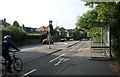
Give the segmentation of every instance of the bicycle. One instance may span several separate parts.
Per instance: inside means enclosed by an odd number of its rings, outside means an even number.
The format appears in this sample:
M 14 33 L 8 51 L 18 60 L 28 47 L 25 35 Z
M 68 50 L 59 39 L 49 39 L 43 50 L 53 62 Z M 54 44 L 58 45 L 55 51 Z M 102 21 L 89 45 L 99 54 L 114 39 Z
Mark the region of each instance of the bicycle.
M 7 73 L 7 66 L 4 59 L 3 61 L 2 59 L 2 77 L 4 77 Z
M 13 54 L 11 54 L 12 62 L 13 67 L 15 71 L 20 72 L 21 71 L 23 67 L 23 63 L 22 59 L 16 56 L 15 53 L 15 52 L 19 52 L 17 51 L 13 50 L 15 51 L 9 51 Z M 3 77 L 7 74 L 8 68 L 7 70 L 8 64 L 7 60 L 2 60 L 2 77 Z

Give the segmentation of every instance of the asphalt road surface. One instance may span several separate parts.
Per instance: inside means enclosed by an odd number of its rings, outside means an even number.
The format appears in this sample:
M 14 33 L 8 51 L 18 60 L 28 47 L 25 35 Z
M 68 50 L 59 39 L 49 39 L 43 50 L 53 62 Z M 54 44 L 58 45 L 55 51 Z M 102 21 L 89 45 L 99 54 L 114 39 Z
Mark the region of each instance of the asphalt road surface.
M 99 74 L 105 75 L 103 74 L 111 75 L 113 73 L 111 69 L 109 67 L 109 60 L 108 62 L 100 61 L 89 61 L 90 51 L 90 42 L 86 41 L 68 41 L 66 42 L 58 42 L 52 45 L 50 45 L 51 49 L 49 49 L 49 45 L 39 45 L 28 47 L 30 46 L 21 48 L 21 52 L 17 55 L 23 60 L 24 64 L 23 70 L 21 72 L 17 72 L 13 70 L 13 73 L 11 74 L 7 74 L 7 76 L 6 77 L 12 76 L 25 77 L 33 76 L 48 75 L 67 75 L 65 74 L 72 75 L 79 75 L 79 74 L 83 75 L 88 74 L 86 75 L 94 74 L 100 75 Z M 72 66 L 76 66 L 75 68 Z M 87 55 L 87 57 L 84 56 Z M 72 70 L 68 70 L 71 69 L 72 68 Z M 113 74 L 116 75 L 116 73 Z M 82 69 L 84 70 L 79 70 Z M 71 65 L 72 67 L 70 67 Z M 94 67 L 96 68 L 93 68 Z
M 33 47 L 35 46 L 31 47 L 25 47 L 21 48 L 21 51 L 18 56 L 21 57 L 24 62 L 24 66 L 22 71 L 21 72 L 17 72 L 13 70 L 13 73 L 12 74 L 8 74 L 8 76 L 17 75 L 21 77 L 24 77 L 32 75 L 58 75 L 60 71 L 61 71 L 65 68 L 65 64 L 66 66 L 68 62 L 69 64 L 69 62 L 74 55 L 77 54 L 78 51 L 79 53 L 84 46 L 85 42 L 81 41 L 82 42 L 76 41 L 78 42 L 74 41 L 70 41 L 72 42 L 62 42 L 56 43 L 52 45 L 51 46 L 51 47 L 52 48 L 50 53 L 50 49 L 48 49 L 48 45 L 40 45 Z M 52 49 L 55 49 L 53 50 L 63 49 L 61 50 L 58 52 L 57 52 L 50 54 L 52 52 Z M 73 44 L 75 45 L 73 45 L 69 47 L 67 47 L 71 44 Z M 38 51 L 41 50 L 43 51 Z M 76 44 L 74 44 L 75 42 Z M 50 55 L 47 55 L 48 54 Z

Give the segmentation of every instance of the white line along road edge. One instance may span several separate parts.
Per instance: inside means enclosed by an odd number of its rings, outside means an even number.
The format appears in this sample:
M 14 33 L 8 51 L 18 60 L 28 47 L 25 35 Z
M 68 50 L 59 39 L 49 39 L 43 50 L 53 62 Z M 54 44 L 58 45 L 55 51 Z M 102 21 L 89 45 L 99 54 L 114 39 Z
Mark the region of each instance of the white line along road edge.
M 34 72 L 35 71 L 37 70 L 35 69 L 32 70 L 27 73 L 26 73 L 22 76 L 20 77 L 24 77 Z

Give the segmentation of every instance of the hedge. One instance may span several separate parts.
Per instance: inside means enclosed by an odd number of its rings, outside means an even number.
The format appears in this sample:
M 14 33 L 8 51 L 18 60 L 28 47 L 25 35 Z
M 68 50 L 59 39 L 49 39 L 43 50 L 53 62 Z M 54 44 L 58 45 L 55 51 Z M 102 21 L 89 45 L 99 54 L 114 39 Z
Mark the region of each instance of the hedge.
M 13 41 L 17 42 L 20 41 L 24 40 L 26 37 L 26 33 L 23 32 L 23 31 L 18 28 L 14 26 L 9 26 L 7 27 L 2 29 L 2 36 L 4 37 L 6 35 L 10 35 L 12 37 Z M 14 38 L 13 39 L 13 37 L 14 37 Z
M 27 34 L 27 39 L 38 39 L 42 40 L 46 38 L 46 35 L 38 34 Z
M 28 34 L 24 32 L 19 28 L 14 26 L 9 26 L 2 29 L 2 38 L 6 35 L 10 35 L 11 36 L 13 41 L 16 43 L 17 41 L 17 43 L 20 42 L 21 43 L 26 40 L 34 40 L 35 42 L 36 38 L 38 41 L 39 39 L 42 40 L 46 37 L 46 35 L 36 34 Z

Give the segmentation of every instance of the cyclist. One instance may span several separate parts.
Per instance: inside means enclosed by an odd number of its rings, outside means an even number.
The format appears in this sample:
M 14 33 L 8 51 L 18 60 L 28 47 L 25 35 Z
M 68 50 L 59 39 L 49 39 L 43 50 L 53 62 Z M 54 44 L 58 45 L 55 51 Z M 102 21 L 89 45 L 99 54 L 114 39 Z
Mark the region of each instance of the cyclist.
M 7 35 L 5 36 L 4 37 L 2 44 L 2 55 L 8 62 L 8 72 L 11 73 L 12 73 L 11 69 L 12 61 L 10 54 L 9 55 L 10 49 L 9 51 L 10 47 L 11 47 L 17 50 L 18 51 L 20 50 L 16 47 L 15 46 L 12 42 L 11 38 L 12 40 L 11 36 Z

